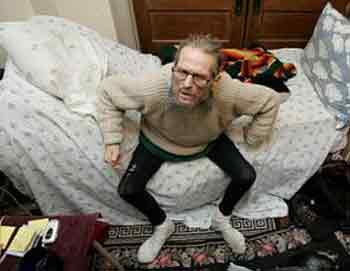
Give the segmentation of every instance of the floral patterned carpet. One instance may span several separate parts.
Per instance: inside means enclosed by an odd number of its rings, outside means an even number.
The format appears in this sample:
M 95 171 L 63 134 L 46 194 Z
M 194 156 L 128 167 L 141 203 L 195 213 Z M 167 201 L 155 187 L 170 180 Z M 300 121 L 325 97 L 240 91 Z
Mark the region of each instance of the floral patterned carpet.
M 151 264 L 142 264 L 138 263 L 136 258 L 137 250 L 141 243 L 152 234 L 152 229 L 150 225 L 116 226 L 112 226 L 109 231 L 106 240 L 103 245 L 123 266 L 127 270 L 190 270 L 222 270 L 227 270 L 223 269 L 204 268 L 206 267 L 226 264 L 237 261 L 242 262 L 251 260 L 257 257 L 262 257 L 272 255 L 277 255 L 286 251 L 301 247 L 309 243 L 312 240 L 309 234 L 305 229 L 289 225 L 287 218 L 277 219 L 270 219 L 248 220 L 234 217 L 231 222 L 233 226 L 242 231 L 247 239 L 247 252 L 243 255 L 238 255 L 232 254 L 229 248 L 227 247 L 220 234 L 209 229 L 190 228 L 182 224 L 176 224 L 176 231 L 164 246 L 159 255 Z M 103 271 L 118 270 L 113 268 L 109 262 L 97 254 L 94 254 L 92 260 L 92 271 Z M 336 232 L 336 237 L 350 255 L 350 235 L 345 235 L 341 232 Z
M 162 249 L 158 257 L 151 264 L 138 264 L 136 257 L 137 249 L 144 240 L 149 237 L 152 232 L 150 225 L 118 226 L 112 226 L 109 231 L 108 236 L 103 245 L 127 270 L 169 270 L 169 268 L 196 268 L 210 264 L 220 264 L 238 261 L 248 261 L 257 257 L 272 255 L 276 255 L 285 251 L 303 246 L 312 239 L 305 229 L 289 226 L 286 219 L 273 219 L 249 220 L 234 218 L 232 220 L 233 226 L 241 230 L 247 238 L 248 249 L 244 255 L 234 255 L 226 245 L 220 234 L 211 230 L 205 230 L 197 228 L 189 228 L 182 224 L 176 224 L 176 231 Z M 92 271 L 100 271 L 115 270 L 104 258 L 94 254 Z M 350 251 L 350 236 L 345 236 L 341 233 L 337 233 L 339 238 Z

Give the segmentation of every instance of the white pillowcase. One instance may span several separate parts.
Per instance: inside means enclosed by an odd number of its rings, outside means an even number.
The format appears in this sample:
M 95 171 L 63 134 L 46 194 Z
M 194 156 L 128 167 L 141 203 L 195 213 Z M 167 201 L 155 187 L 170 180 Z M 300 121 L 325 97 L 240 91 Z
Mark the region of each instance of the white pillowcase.
M 98 42 L 91 42 L 88 38 L 72 28 L 67 27 L 60 30 L 51 28 L 48 24 L 40 24 L 33 21 L 25 22 L 0 23 L 0 45 L 5 48 L 9 56 L 28 81 L 40 89 L 54 96 L 64 100 L 65 104 L 73 111 L 82 114 L 88 114 L 96 116 L 97 87 L 107 72 L 107 56 L 99 46 Z M 71 23 L 67 20 L 67 24 Z
M 315 91 L 326 108 L 337 116 L 339 123 L 338 128 L 342 128 L 347 124 L 350 119 L 350 75 L 349 71 L 350 63 L 350 21 L 341 14 L 328 2 L 324 8 L 317 22 L 312 36 L 304 50 L 301 60 L 302 67 L 308 77 L 313 84 Z
M 40 27 L 33 27 L 29 24 L 25 22 L 0 23 L 0 45 L 7 51 L 8 55 L 12 60 L 20 71 L 22 71 L 28 81 L 39 88 L 57 97 L 63 98 L 63 94 L 59 90 L 56 83 L 57 81 L 58 62 L 52 51 L 61 51 L 64 49 L 59 47 L 60 42 L 56 37 Z

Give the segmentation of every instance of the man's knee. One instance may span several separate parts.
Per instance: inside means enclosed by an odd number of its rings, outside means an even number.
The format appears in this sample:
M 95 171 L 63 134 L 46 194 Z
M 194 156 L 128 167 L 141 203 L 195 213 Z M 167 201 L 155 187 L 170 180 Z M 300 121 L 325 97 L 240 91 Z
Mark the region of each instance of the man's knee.
M 129 180 L 122 179 L 118 187 L 118 192 L 121 198 L 127 201 L 134 198 L 139 197 L 137 196 L 145 190 L 145 188 L 143 187 L 139 187 L 133 184 L 130 184 L 132 183 L 127 181 Z
M 250 165 L 246 167 L 244 171 L 243 171 L 240 179 L 242 184 L 243 185 L 248 188 L 251 187 L 254 183 L 256 179 L 256 172 L 254 168 Z

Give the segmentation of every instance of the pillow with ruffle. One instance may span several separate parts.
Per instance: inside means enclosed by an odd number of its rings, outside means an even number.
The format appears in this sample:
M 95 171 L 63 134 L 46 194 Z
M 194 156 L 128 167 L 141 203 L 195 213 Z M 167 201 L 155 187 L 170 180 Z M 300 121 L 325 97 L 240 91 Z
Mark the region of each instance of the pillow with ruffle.
M 322 12 L 317 22 L 312 36 L 304 50 L 301 60 L 302 67 L 313 86 L 321 101 L 339 120 L 338 128 L 344 127 L 348 122 L 350 115 L 350 25 L 350 21 L 340 13 L 328 2 Z
M 71 27 L 69 27 L 70 21 L 66 20 L 67 27 L 60 30 L 50 27 L 50 24 L 41 24 L 34 21 L 0 23 L 0 45 L 5 48 L 9 56 L 28 82 L 39 88 L 39 89 L 63 100 L 67 107 L 73 111 L 84 115 L 89 114 L 96 117 L 97 88 L 107 71 L 107 57 L 106 53 L 99 49 L 99 44 L 93 42 L 87 37 Z
M 52 51 L 62 51 L 59 40 L 44 29 L 37 27 L 33 27 L 29 24 L 25 22 L 7 22 L 3 23 L 0 23 L 0 44 L 5 50 L 16 66 L 23 74 L 29 82 L 41 89 L 46 91 L 55 96 L 63 99 L 63 95 L 60 92 L 56 84 L 57 79 L 58 63 Z

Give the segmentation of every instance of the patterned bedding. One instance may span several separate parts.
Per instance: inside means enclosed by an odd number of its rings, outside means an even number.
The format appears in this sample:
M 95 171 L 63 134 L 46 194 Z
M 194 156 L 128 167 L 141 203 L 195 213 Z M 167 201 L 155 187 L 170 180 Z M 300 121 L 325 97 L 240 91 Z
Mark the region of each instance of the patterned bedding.
M 122 224 L 145 223 L 145 218 L 117 195 L 117 185 L 124 170 L 137 143 L 138 117 L 137 112 L 128 112 L 125 122 L 126 138 L 122 145 L 123 159 L 121 169 L 115 171 L 103 161 L 103 143 L 101 134 L 97 124 L 92 116 L 75 114 L 61 101 L 29 83 L 12 62 L 8 61 L 4 78 L 0 83 L 0 168 L 22 192 L 35 198 L 43 212 L 47 214 L 100 212 L 112 224 Z M 257 170 L 257 181 L 249 192 L 244 196 L 235 209 L 234 214 L 246 218 L 280 217 L 287 215 L 288 210 L 284 199 L 289 199 L 317 169 L 341 136 L 335 129 L 336 124 L 333 116 L 327 112 L 312 89 L 312 85 L 305 76 L 299 64 L 302 49 L 282 49 L 274 52 L 283 61 L 296 64 L 298 75 L 287 82 L 292 95 L 282 105 L 271 142 L 258 149 L 252 149 L 242 143 L 239 127 L 233 127 L 227 133 L 237 144 L 240 150 Z M 190 226 L 208 227 L 215 206 L 229 181 L 222 171 L 205 158 L 199 160 L 180 163 L 165 163 L 151 180 L 147 187 L 172 218 L 183 221 Z M 108 73 L 125 72 L 136 74 L 144 70 L 158 68 L 160 64 L 155 57 L 141 54 L 115 42 L 104 40 L 103 46 L 108 56 Z M 50 23 L 62 28 L 69 27 L 88 35 L 84 28 L 71 23 L 67 23 L 64 19 L 40 16 L 38 23 Z

